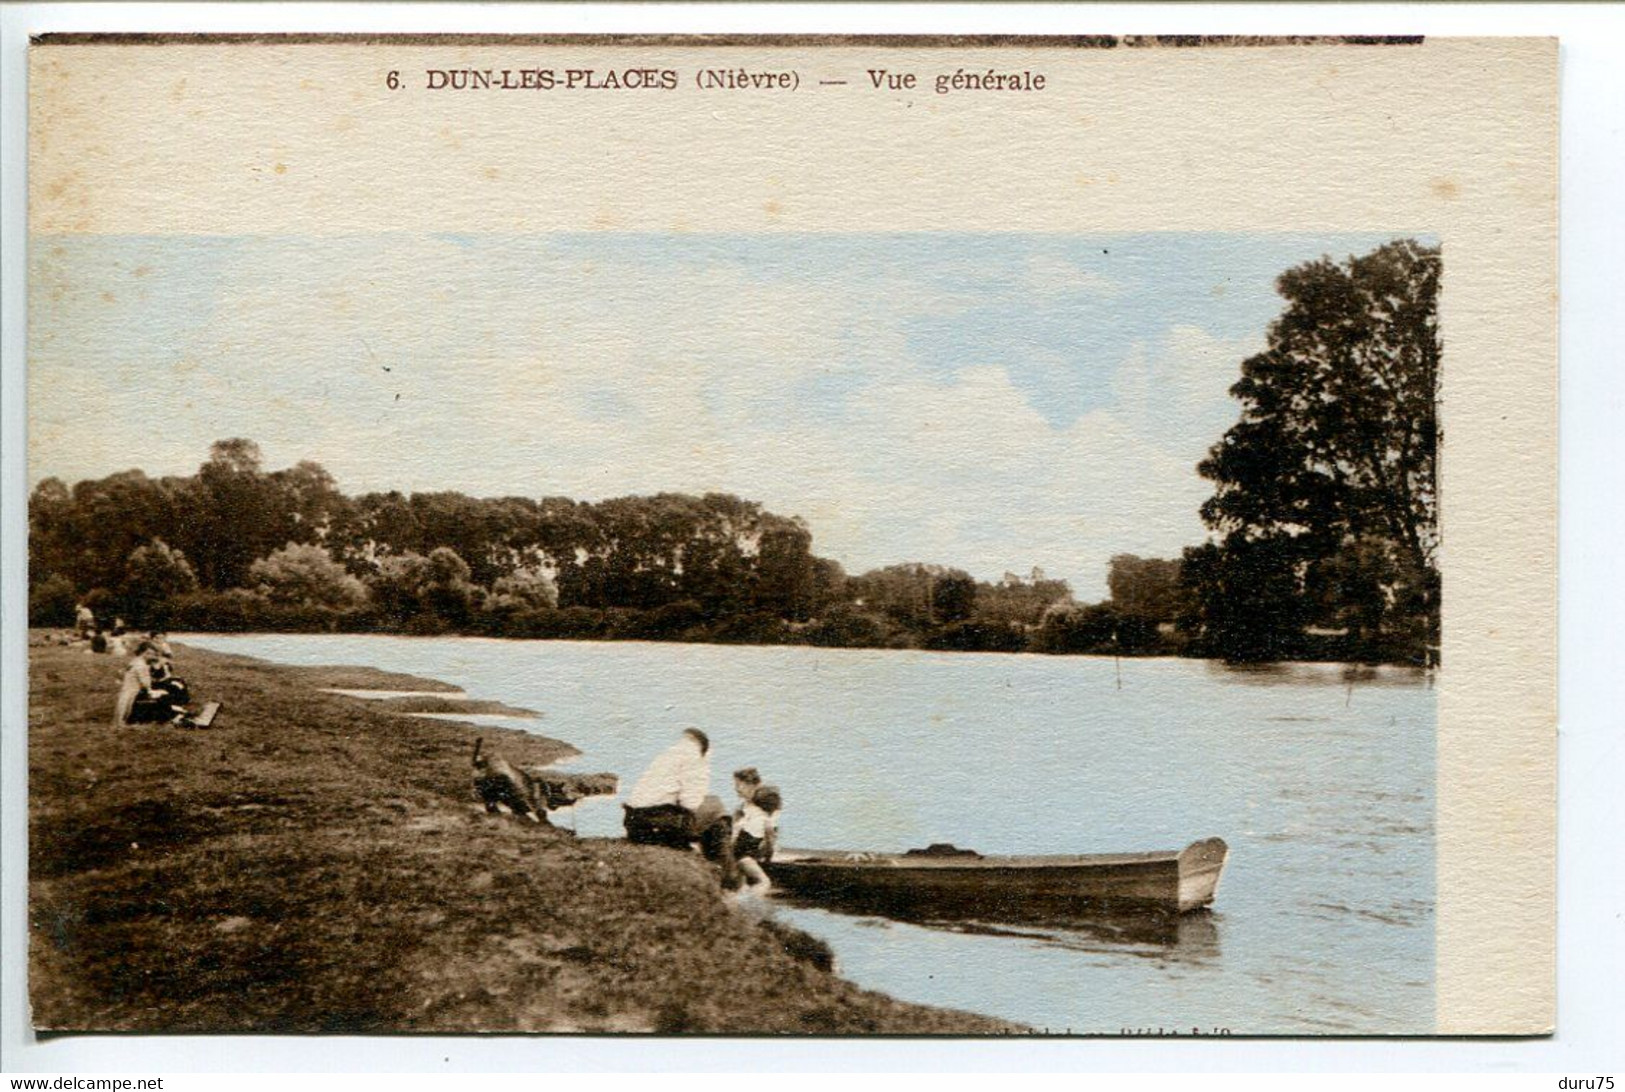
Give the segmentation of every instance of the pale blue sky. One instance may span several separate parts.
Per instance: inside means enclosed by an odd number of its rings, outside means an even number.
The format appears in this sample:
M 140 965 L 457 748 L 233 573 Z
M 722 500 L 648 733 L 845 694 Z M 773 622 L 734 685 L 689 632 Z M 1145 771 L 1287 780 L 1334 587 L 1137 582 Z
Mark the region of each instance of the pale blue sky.
M 1117 551 L 1171 556 L 1204 534 L 1195 509 L 1208 492 L 1194 465 L 1237 415 L 1225 392 L 1281 307 L 1272 282 L 1286 267 L 1327 254 L 1340 259 L 1387 242 L 1387 235 L 590 235 L 523 236 L 393 235 L 331 238 L 37 237 L 31 241 L 30 476 L 78 480 L 136 466 L 154 475 L 192 473 L 214 439 L 243 435 L 259 441 L 272 468 L 311 458 L 329 468 L 345 491 L 455 489 L 477 495 L 565 495 L 583 499 L 666 490 L 733 492 L 810 521 L 817 550 L 855 570 L 909 559 L 959 564 L 986 579 L 1040 565 L 1088 597 L 1103 592 L 1106 559 Z

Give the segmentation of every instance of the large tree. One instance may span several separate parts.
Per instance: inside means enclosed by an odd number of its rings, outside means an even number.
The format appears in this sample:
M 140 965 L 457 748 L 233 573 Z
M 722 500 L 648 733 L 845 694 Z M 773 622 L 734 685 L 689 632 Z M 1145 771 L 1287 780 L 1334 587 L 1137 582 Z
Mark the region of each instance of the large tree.
M 295 467 L 268 475 L 263 469 L 260 448 L 251 440 L 236 438 L 214 442 L 208 459 L 190 481 L 183 502 L 181 542 L 196 565 L 200 582 L 213 589 L 247 586 L 251 564 L 290 542 L 313 542 L 323 535 L 329 522 L 339 514 L 342 499 L 330 475 L 316 463 L 302 462 Z
M 1427 640 L 1436 633 L 1438 612 L 1436 462 L 1440 439 L 1436 408 L 1440 347 L 1436 325 L 1441 250 L 1402 239 L 1341 263 L 1325 258 L 1290 269 L 1276 283 L 1287 307 L 1269 329 L 1268 348 L 1242 363 L 1242 378 L 1230 391 L 1242 404 L 1241 417 L 1198 468 L 1217 488 L 1201 510 L 1205 522 L 1218 534 L 1220 548 L 1234 555 L 1226 570 L 1249 558 L 1269 557 L 1272 571 L 1288 563 L 1302 589 L 1311 586 L 1315 567 L 1350 569 L 1349 552 L 1358 552 L 1361 572 L 1384 572 L 1386 601 L 1413 632 L 1419 615 Z M 1367 592 L 1358 618 L 1371 620 Z M 1324 609 L 1348 615 L 1336 602 Z M 1320 589 L 1339 584 L 1322 578 Z

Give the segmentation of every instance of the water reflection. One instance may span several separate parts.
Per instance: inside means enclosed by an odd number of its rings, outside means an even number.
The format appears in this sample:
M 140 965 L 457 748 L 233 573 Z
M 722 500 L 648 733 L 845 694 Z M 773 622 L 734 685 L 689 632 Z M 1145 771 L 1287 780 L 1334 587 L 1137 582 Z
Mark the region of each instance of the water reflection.
M 816 900 L 780 893 L 774 900 L 792 908 L 826 911 L 852 918 L 889 920 L 956 934 L 1022 940 L 1071 951 L 1115 954 L 1197 965 L 1215 962 L 1220 956 L 1219 915 L 1209 911 L 1174 914 L 1143 912 L 1101 912 L 1085 915 L 999 913 L 997 920 L 989 920 L 984 907 L 938 903 L 928 909 L 905 902 L 889 902 L 872 897 L 820 898 Z
M 1205 673 L 1226 683 L 1266 687 L 1315 685 L 1349 688 L 1378 688 L 1431 686 L 1434 673 L 1421 667 L 1398 665 L 1374 665 L 1342 663 L 1287 662 L 1239 663 L 1211 660 L 1202 662 Z

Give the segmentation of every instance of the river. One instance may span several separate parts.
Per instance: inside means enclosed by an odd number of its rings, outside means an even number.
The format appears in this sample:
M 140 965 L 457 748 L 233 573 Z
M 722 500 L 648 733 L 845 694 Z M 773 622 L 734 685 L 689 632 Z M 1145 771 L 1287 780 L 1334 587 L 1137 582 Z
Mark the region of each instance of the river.
M 582 749 L 572 768 L 619 772 L 625 788 L 683 726 L 700 726 L 713 738 L 713 787 L 732 804 L 727 771 L 755 765 L 785 796 L 782 845 L 895 851 L 941 841 L 990 853 L 1073 853 L 1175 849 L 1201 837 L 1223 836 L 1232 850 L 1215 909 L 1161 932 L 927 927 L 774 903 L 771 913 L 830 942 L 846 978 L 904 999 L 992 1014 L 1061 1033 L 1426 1034 L 1433 1030 L 1435 692 L 1421 673 L 1309 664 L 1236 668 L 1205 661 L 795 648 L 338 635 L 183 635 L 183 643 L 297 665 L 356 664 L 422 675 L 541 713 L 535 720 L 466 718 L 534 730 Z M 619 806 L 583 803 L 573 818 L 583 836 L 618 835 Z

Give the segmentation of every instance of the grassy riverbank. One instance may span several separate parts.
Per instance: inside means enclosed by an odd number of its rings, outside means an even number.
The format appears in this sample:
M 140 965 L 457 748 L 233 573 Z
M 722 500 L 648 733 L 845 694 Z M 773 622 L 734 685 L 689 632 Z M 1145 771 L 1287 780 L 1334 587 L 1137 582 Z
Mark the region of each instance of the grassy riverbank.
M 213 731 L 112 727 L 110 716 L 124 661 L 61 646 L 30 647 L 29 761 L 30 985 L 35 1027 L 184 1032 L 589 1031 L 832 1034 L 997 1033 L 1010 1026 L 984 1017 L 912 1005 L 860 989 L 790 952 L 805 937 L 764 927 L 728 905 L 697 857 L 610 840 L 584 839 L 479 810 L 470 791 L 468 753 L 477 734 L 516 763 L 545 763 L 573 753 L 567 744 L 527 734 L 406 715 L 436 702 L 375 703 L 322 691 L 322 687 L 434 690 L 441 684 L 362 669 L 301 669 L 181 647 L 176 664 L 197 698 L 222 700 L 226 708 Z

